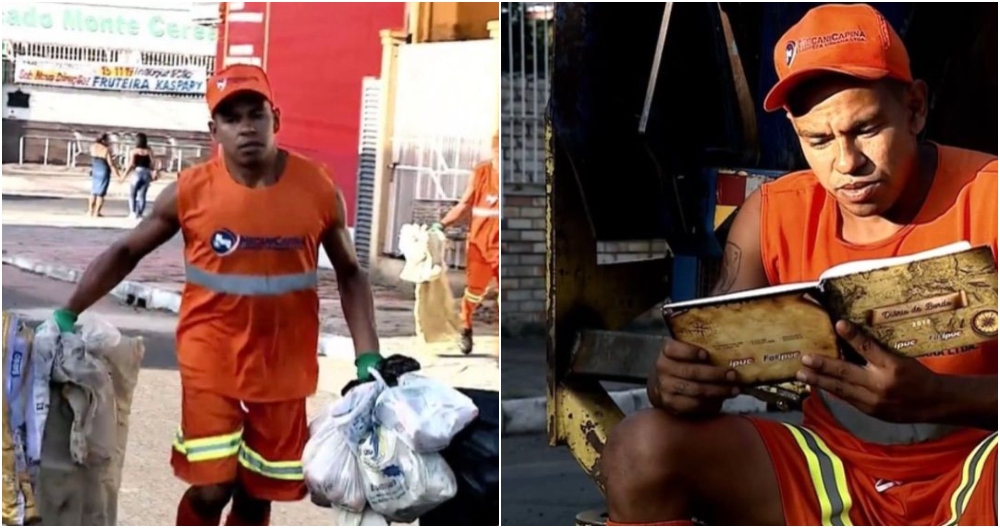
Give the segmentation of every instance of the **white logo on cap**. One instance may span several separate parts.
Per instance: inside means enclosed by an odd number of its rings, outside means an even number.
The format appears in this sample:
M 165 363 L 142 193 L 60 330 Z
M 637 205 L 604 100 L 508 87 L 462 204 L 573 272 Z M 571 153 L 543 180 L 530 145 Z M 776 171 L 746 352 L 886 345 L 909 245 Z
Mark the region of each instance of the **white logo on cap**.
M 795 41 L 789 41 L 785 49 L 785 54 L 786 66 L 790 66 L 794 59 L 796 55 L 797 46 Z

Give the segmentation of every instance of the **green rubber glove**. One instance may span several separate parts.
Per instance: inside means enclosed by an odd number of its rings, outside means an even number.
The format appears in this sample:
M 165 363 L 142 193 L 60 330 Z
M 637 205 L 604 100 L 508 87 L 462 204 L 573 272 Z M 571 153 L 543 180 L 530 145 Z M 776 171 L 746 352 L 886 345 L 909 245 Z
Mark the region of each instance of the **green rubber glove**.
M 383 359 L 378 352 L 365 352 L 358 356 L 355 361 L 355 364 L 357 368 L 357 380 L 364 382 L 371 381 L 372 377 L 369 371 L 370 367 L 377 370 Z
M 440 223 L 440 222 L 436 222 L 431 225 L 430 230 L 433 232 L 442 232 L 444 228 L 443 224 Z
M 77 314 L 65 309 L 59 309 L 54 312 L 53 317 L 61 333 L 69 333 L 73 332 L 78 318 Z

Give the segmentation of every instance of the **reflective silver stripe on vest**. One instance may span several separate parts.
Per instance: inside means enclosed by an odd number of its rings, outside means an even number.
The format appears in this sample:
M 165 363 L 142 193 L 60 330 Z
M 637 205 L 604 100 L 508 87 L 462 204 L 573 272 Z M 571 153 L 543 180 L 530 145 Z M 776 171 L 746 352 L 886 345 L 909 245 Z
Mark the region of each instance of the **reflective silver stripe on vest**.
M 250 296 L 275 296 L 300 291 L 317 289 L 318 279 L 316 270 L 302 273 L 266 276 L 254 275 L 220 274 L 208 272 L 189 263 L 184 266 L 187 282 L 197 285 L 217 293 Z
M 500 217 L 500 210 L 498 209 L 475 207 L 472 212 L 472 215 L 476 217 Z
M 821 390 L 816 392 L 835 420 L 846 430 L 860 440 L 868 443 L 887 446 L 916 444 L 938 440 L 961 429 L 953 426 L 930 424 L 903 424 L 886 422 L 867 415 L 844 401 Z

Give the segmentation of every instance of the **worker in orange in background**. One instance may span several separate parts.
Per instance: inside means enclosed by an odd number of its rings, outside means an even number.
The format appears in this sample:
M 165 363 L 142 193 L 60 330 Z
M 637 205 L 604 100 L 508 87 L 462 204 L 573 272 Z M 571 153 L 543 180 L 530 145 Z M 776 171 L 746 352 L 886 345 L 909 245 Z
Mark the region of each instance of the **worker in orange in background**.
M 263 69 L 238 64 L 221 71 L 208 81 L 207 94 L 212 138 L 221 145 L 223 156 L 187 170 L 157 198 L 152 214 L 93 261 L 66 305 L 53 315 L 62 332 L 73 330 L 77 316 L 111 291 L 147 255 L 179 233 L 183 233 L 186 278 L 177 330 L 177 353 L 182 389 L 181 425 L 174 438 L 171 462 L 176 475 L 190 485 L 178 507 L 177 526 L 219 525 L 224 507 L 233 502 L 225 525 L 253 526 L 270 524 L 271 501 L 299 501 L 306 495 L 301 458 L 308 434 L 305 399 L 316 391 L 318 378 L 317 346 L 320 328 L 317 265 L 320 248 L 325 250 L 336 272 L 342 307 L 357 353 L 358 378 L 364 380 L 381 363 L 370 283 L 358 263 L 346 225 L 344 199 L 326 171 L 315 162 L 278 148 L 275 137 L 281 122 Z
M 501 197 L 499 175 L 499 136 L 495 133 L 492 139 L 492 159 L 476 167 L 465 192 L 459 203 L 448 212 L 432 229 L 440 230 L 450 227 L 471 213 L 471 222 L 467 240 L 466 287 L 462 302 L 463 331 L 460 340 L 461 353 L 470 354 L 473 349 L 473 329 L 472 316 L 475 309 L 483 300 L 491 279 L 495 280 L 499 290 L 500 225 Z

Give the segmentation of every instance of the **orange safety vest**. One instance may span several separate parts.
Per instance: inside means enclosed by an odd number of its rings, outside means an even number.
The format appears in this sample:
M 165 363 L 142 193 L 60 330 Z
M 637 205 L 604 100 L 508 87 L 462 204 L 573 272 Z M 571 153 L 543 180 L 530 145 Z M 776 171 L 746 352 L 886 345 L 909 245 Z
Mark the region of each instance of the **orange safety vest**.
M 221 158 L 187 170 L 178 180 L 178 212 L 185 245 L 185 282 L 177 331 L 177 352 L 182 380 L 186 385 L 241 400 L 257 402 L 278 401 L 303 398 L 315 392 L 318 376 L 317 347 L 320 327 L 317 266 L 322 237 L 336 218 L 336 188 L 326 172 L 316 163 L 290 153 L 284 174 L 272 187 L 253 189 L 238 184 L 228 173 Z
M 868 245 L 851 244 L 840 238 L 840 211 L 835 199 L 823 189 L 814 175 L 807 171 L 789 175 L 761 187 L 761 234 L 762 256 L 767 275 L 772 285 L 814 281 L 829 267 L 851 261 L 910 255 L 966 240 L 974 246 L 991 246 L 996 257 L 998 235 L 997 212 L 997 162 L 995 156 L 959 149 L 939 146 L 938 167 L 934 182 L 920 213 L 912 223 L 888 239 Z M 838 456 L 885 479 L 907 482 L 928 478 L 962 464 L 972 449 L 989 434 L 985 431 L 964 428 L 939 440 L 922 444 L 871 448 L 859 442 L 843 429 L 819 397 L 808 397 L 804 405 L 805 425 L 823 437 Z M 995 342 L 956 354 L 921 358 L 922 363 L 936 372 L 952 375 L 994 375 L 997 371 L 997 346 Z
M 500 253 L 500 226 L 502 197 L 500 192 L 499 173 L 490 162 L 477 165 L 473 176 L 472 217 L 468 238 L 469 244 L 477 247 L 489 263 L 498 262 Z

